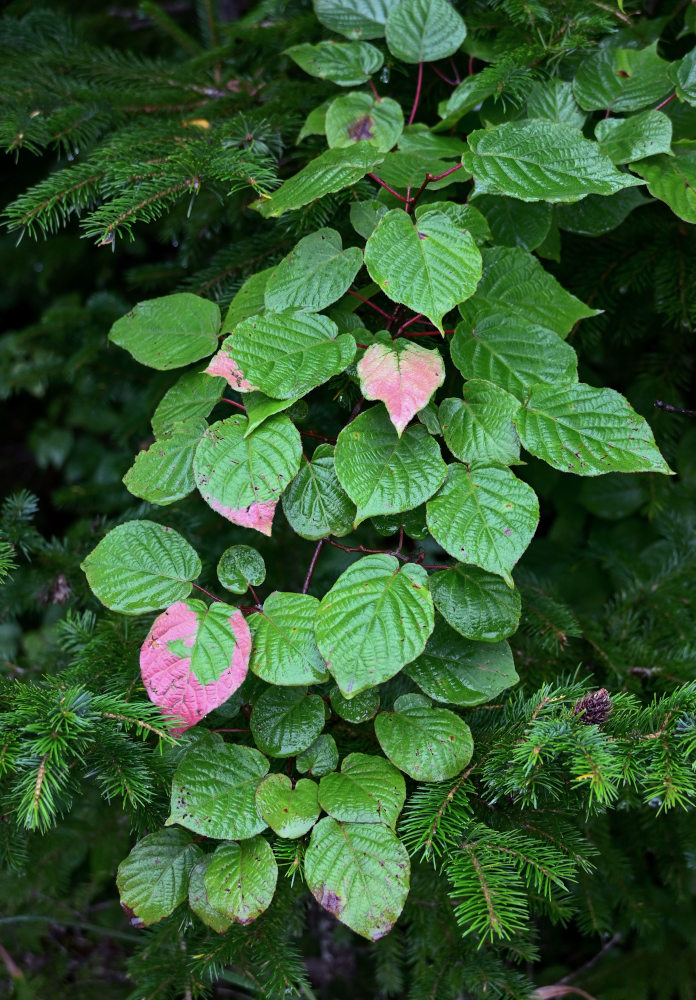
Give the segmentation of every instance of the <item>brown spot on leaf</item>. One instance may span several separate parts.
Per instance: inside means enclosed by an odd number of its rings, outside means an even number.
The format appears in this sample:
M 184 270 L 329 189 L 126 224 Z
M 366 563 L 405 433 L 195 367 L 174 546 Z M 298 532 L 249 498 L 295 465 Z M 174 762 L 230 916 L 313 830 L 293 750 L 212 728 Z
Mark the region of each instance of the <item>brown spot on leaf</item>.
M 123 902 L 120 903 L 121 907 L 127 917 L 128 917 L 130 925 L 136 928 L 141 928 L 145 926 L 144 921 L 136 915 L 134 910 Z
M 354 141 L 367 140 L 374 138 L 373 127 L 374 123 L 370 115 L 366 115 L 351 124 L 348 129 L 348 137 Z
M 344 908 L 345 904 L 341 897 L 336 894 L 333 890 L 329 890 L 325 885 L 313 893 L 319 904 L 329 912 L 336 916 L 340 914 Z

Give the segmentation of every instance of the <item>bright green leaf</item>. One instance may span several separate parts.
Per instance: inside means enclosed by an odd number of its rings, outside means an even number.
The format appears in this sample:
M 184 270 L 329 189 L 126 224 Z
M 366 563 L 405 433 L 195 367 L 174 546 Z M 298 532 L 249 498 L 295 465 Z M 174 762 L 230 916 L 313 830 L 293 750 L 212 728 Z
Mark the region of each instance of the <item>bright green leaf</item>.
M 287 757 L 296 755 L 310 747 L 322 730 L 325 722 L 324 705 L 320 696 L 308 693 L 305 687 L 272 687 L 266 690 L 255 703 L 250 718 L 250 726 L 255 743 L 263 752 L 275 757 Z
M 366 42 L 339 43 L 332 41 L 323 41 L 313 45 L 308 43 L 296 45 L 286 50 L 286 54 L 307 73 L 321 79 L 327 79 L 341 86 L 352 86 L 367 82 L 371 76 L 381 68 L 384 60 L 380 50 Z
M 215 350 L 220 326 L 220 311 L 215 303 L 190 293 L 178 293 L 140 302 L 127 314 L 114 323 L 109 334 L 110 340 L 131 353 L 133 357 L 143 365 L 160 370 L 168 370 L 189 364 L 209 355 Z
M 511 635 L 517 630 L 521 611 L 521 598 L 518 590 L 507 586 L 499 577 L 476 566 L 458 564 L 449 569 L 430 574 L 429 583 L 435 606 L 448 623 L 463 636 L 477 641 L 497 642 Z
M 257 272 L 246 279 L 232 300 L 222 326 L 222 333 L 230 333 L 239 322 L 263 311 L 265 307 L 265 291 L 268 283 L 275 271 L 275 267 L 270 267 Z
M 317 540 L 330 534 L 339 537 L 352 532 L 357 509 L 340 484 L 334 467 L 334 450 L 332 446 L 321 444 L 315 450 L 310 461 L 303 455 L 300 470 L 283 496 L 283 510 L 290 525 L 300 536 L 312 540 Z
M 214 853 L 204 879 L 205 887 L 210 904 L 230 920 L 243 925 L 249 924 L 268 908 L 274 895 L 278 872 L 276 860 L 270 845 L 263 837 L 258 836 L 239 844 L 235 843 L 221 844 Z
M 327 141 L 330 147 L 339 148 L 348 147 L 360 142 L 367 142 L 379 151 L 386 152 L 394 146 L 402 133 L 404 122 L 402 109 L 397 102 L 387 97 L 377 99 L 372 93 L 352 92 L 334 100 L 327 110 L 325 124 Z
M 333 711 L 342 718 L 354 724 L 360 724 L 373 718 L 379 709 L 380 703 L 380 696 L 378 688 L 370 688 L 350 699 L 345 698 L 336 685 L 330 692 L 330 700 Z
M 196 488 L 192 469 L 194 452 L 207 426 L 204 420 L 199 419 L 174 424 L 146 450 L 139 452 L 133 465 L 124 476 L 123 481 L 130 493 L 158 505 L 167 505 L 186 496 Z
M 641 50 L 604 47 L 583 62 L 573 82 L 573 92 L 580 106 L 587 111 L 609 109 L 613 112 L 629 112 L 655 105 L 668 95 L 671 88 L 668 63 L 658 57 L 655 44 Z
M 361 250 L 354 247 L 342 250 L 341 236 L 334 230 L 325 228 L 304 237 L 291 252 L 275 269 L 266 286 L 265 305 L 267 310 L 281 312 L 293 309 L 318 312 L 326 308 L 345 294 L 363 263 Z
M 186 899 L 190 872 L 202 854 L 201 849 L 184 830 L 172 830 L 162 829 L 151 834 L 138 841 L 130 853 L 119 865 L 117 880 L 122 905 L 130 917 L 132 925 L 140 927 L 152 924 L 171 914 L 177 906 Z
M 530 92 L 527 99 L 527 114 L 529 119 L 539 119 L 559 123 L 565 123 L 582 129 L 586 116 L 580 109 L 575 100 L 571 83 L 557 78 L 539 81 Z
M 313 0 L 315 13 L 318 19 L 325 27 L 354 39 L 368 39 L 382 37 L 384 33 L 384 27 L 389 10 L 398 0 Z
M 351 753 L 342 762 L 341 771 L 329 774 L 322 778 L 319 785 L 319 802 L 324 811 L 337 820 L 345 822 L 370 823 L 384 823 L 394 828 L 405 800 L 405 782 L 398 770 L 382 757 L 360 753 Z
M 365 239 L 369 238 L 380 219 L 387 213 L 388 209 L 381 201 L 371 200 L 352 202 L 350 206 L 350 221 L 354 229 Z
M 246 545 L 236 545 L 228 548 L 224 551 L 217 565 L 217 572 L 218 578 L 223 587 L 235 594 L 243 594 L 247 591 L 249 584 L 255 587 L 260 585 L 265 581 L 266 569 L 262 555 L 255 549 Z
M 671 151 L 672 131 L 672 123 L 668 116 L 660 111 L 650 110 L 624 119 L 610 118 L 600 120 L 595 127 L 595 135 L 603 151 L 617 165 L 659 154 L 667 154 Z
M 300 779 L 293 785 L 290 778 L 285 774 L 276 773 L 267 775 L 256 790 L 256 804 L 258 812 L 270 827 L 279 837 L 292 839 L 302 837 L 312 828 L 319 817 L 321 809 L 318 800 L 318 786 L 316 782 L 306 779 Z
M 469 762 L 473 753 L 473 742 L 469 728 L 460 717 L 447 709 L 433 708 L 428 700 L 420 695 L 404 695 L 396 700 L 393 711 L 380 713 L 375 721 L 375 733 L 385 754 L 394 765 L 417 781 L 441 781 L 458 775 Z
M 188 893 L 189 905 L 191 909 L 201 920 L 205 924 L 220 934 L 225 933 L 231 925 L 231 921 L 225 916 L 210 905 L 204 879 L 212 860 L 212 855 L 206 855 L 193 869 L 190 876 Z
M 320 777 L 336 769 L 339 759 L 338 752 L 334 738 L 327 734 L 321 734 L 312 745 L 296 757 L 295 765 L 299 773 L 308 773 L 315 777 Z
M 445 215 L 460 229 L 469 231 L 478 246 L 491 240 L 492 236 L 488 222 L 478 209 L 472 205 L 446 201 L 442 202 L 426 203 L 416 207 L 415 216 L 417 220 L 427 211 L 436 211 Z
M 262 612 L 253 614 L 247 619 L 253 638 L 253 649 L 250 665 L 251 670 L 270 684 L 282 686 L 309 685 L 328 680 L 326 666 L 318 651 L 314 634 L 314 627 L 319 601 L 310 595 L 291 593 L 274 592 L 265 600 Z
M 222 378 L 212 377 L 204 372 L 185 372 L 165 394 L 156 408 L 151 421 L 153 430 L 157 437 L 162 436 L 177 424 L 206 418 L 222 397 L 225 383 Z
M 390 51 L 396 58 L 408 63 L 433 62 L 450 56 L 458 50 L 466 36 L 466 26 L 458 13 L 447 0 L 402 0 L 390 9 L 386 24 L 386 40 Z
M 247 422 L 247 428 L 244 436 L 247 437 L 268 418 L 293 406 L 301 397 L 279 400 L 273 399 L 258 390 L 244 393 L 244 405 L 246 409 Z
M 519 405 L 518 400 L 494 383 L 472 379 L 467 382 L 463 389 L 463 399 L 450 398 L 443 401 L 439 408 L 439 421 L 445 441 L 451 452 L 461 461 L 467 463 L 490 460 L 507 465 L 514 463 L 519 459 L 519 442 L 512 418 Z
M 667 204 L 678 217 L 689 223 L 696 223 L 696 141 L 680 141 L 672 144 L 673 156 L 659 155 L 631 164 L 631 169 L 645 179 L 650 194 Z

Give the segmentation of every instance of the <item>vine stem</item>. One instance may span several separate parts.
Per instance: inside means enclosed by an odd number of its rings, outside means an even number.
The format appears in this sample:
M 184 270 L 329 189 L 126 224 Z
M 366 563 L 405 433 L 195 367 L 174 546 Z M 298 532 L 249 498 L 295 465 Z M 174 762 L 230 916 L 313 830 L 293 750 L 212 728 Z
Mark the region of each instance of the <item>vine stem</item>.
M 457 86 L 457 81 L 450 79 L 435 66 L 432 63 L 430 67 L 435 73 L 439 77 L 450 86 Z
M 418 65 L 418 71 L 415 95 L 413 104 L 408 121 L 408 125 L 413 124 L 420 100 L 423 76 L 423 62 L 421 61 Z
M 245 412 L 246 412 L 246 408 L 241 404 L 235 401 L 225 397 L 222 397 L 221 401 L 229 404 Z
M 368 299 L 353 290 L 349 289 L 348 293 L 359 300 L 368 305 L 374 310 L 387 319 L 391 319 L 390 314 L 383 310 Z
M 423 314 L 417 314 L 405 323 L 401 325 L 397 331 L 397 336 L 405 330 L 409 326 L 413 323 L 417 321 L 421 318 Z
M 675 92 L 655 107 L 655 110 L 659 110 L 664 107 L 676 98 L 677 96 L 676 92 Z
M 672 405 L 658 399 L 654 403 L 655 407 L 665 412 L 674 413 L 691 417 L 696 417 L 696 410 L 686 409 Z
M 302 594 L 307 594 L 318 558 L 326 541 L 327 540 L 323 538 L 318 541 L 303 584 Z
M 374 83 L 371 78 L 367 81 L 375 97 L 376 101 L 381 101 L 379 93 Z
M 403 202 L 406 203 L 406 198 L 402 195 L 397 192 L 387 184 L 380 178 L 374 173 L 371 172 L 367 174 L 381 186 L 388 191 L 398 199 Z
M 222 599 L 218 597 L 201 586 L 196 583 L 192 583 L 193 587 L 212 599 L 214 602 L 223 603 Z

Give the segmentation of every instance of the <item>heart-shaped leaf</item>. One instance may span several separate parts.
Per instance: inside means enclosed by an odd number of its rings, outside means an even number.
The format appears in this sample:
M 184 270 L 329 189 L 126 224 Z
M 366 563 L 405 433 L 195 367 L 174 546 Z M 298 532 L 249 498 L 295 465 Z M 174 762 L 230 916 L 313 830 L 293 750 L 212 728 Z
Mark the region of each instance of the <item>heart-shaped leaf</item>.
M 329 80 L 341 86 L 352 86 L 367 82 L 371 76 L 381 68 L 384 60 L 380 50 L 366 42 L 339 43 L 332 41 L 323 41 L 313 45 L 308 43 L 293 46 L 285 51 L 304 71 L 313 76 Z
M 287 775 L 276 773 L 267 775 L 256 790 L 256 809 L 266 822 L 279 837 L 292 839 L 304 836 L 313 826 L 317 820 L 321 811 L 317 796 L 319 787 L 316 782 L 306 779 L 299 779 L 294 786 Z
M 174 425 L 206 418 L 223 395 L 224 382 L 222 378 L 212 377 L 203 371 L 197 372 L 190 371 L 183 374 L 163 396 L 153 415 L 151 423 L 155 436 L 160 437 L 173 429 Z
M 507 586 L 499 576 L 485 571 L 477 566 L 457 564 L 450 569 L 433 573 L 429 576 L 429 584 L 435 605 L 438 610 L 452 627 L 463 636 L 479 641 L 496 642 L 513 634 L 518 627 L 521 610 L 521 599 L 518 589 Z
M 361 251 L 354 246 L 343 251 L 341 237 L 335 230 L 324 228 L 304 237 L 287 257 L 278 264 L 268 282 L 265 291 L 265 306 L 267 310 L 279 312 L 290 310 L 321 311 L 343 296 L 353 281 L 363 262 Z
M 327 678 L 327 671 L 316 644 L 314 627 L 319 601 L 314 597 L 305 594 L 274 592 L 265 600 L 262 612 L 251 615 L 247 620 L 253 636 L 253 652 L 250 665 L 253 672 L 269 683 L 282 686 L 307 685 L 324 682 Z
M 397 102 L 387 97 L 377 98 L 370 93 L 352 92 L 334 100 L 327 110 L 325 124 L 327 142 L 330 147 L 347 147 L 358 142 L 368 142 L 381 152 L 386 152 L 394 146 L 402 133 L 404 122 L 402 109 Z
M 466 36 L 466 26 L 459 14 L 447 0 L 402 0 L 390 10 L 386 23 L 386 40 L 390 51 L 396 58 L 408 63 L 434 62 L 451 55 L 458 50 Z
M 262 556 L 256 549 L 245 545 L 234 545 L 224 551 L 218 563 L 217 570 L 218 578 L 223 587 L 235 594 L 244 594 L 250 585 L 259 586 L 264 582 L 266 574 L 266 567 Z
M 620 113 L 638 110 L 659 103 L 672 89 L 668 63 L 657 55 L 657 45 L 653 44 L 642 49 L 632 48 L 623 49 L 614 46 L 600 47 L 599 51 L 587 57 L 580 67 L 573 82 L 573 92 L 578 103 L 586 111 L 609 109 L 614 112 Z
M 138 927 L 147 926 L 160 920 L 172 913 L 176 907 L 186 899 L 190 872 L 203 853 L 186 831 L 179 829 L 162 829 L 151 834 L 138 841 L 130 853 L 119 865 L 117 879 L 121 900 L 121 905 L 128 914 L 132 925 Z
M 333 446 L 322 444 L 315 449 L 310 462 L 303 454 L 300 470 L 284 494 L 282 501 L 283 510 L 290 525 L 300 536 L 315 541 L 328 535 L 340 537 L 351 532 L 356 515 L 356 507 L 342 488 L 335 471 Z
M 404 695 L 396 700 L 393 711 L 380 713 L 375 720 L 375 732 L 383 751 L 392 763 L 417 781 L 441 781 L 458 775 L 468 763 L 473 753 L 473 742 L 469 728 L 458 715 L 446 709 L 432 708 L 430 701 L 421 695 Z
M 387 344 L 378 342 L 368 348 L 357 367 L 363 394 L 366 399 L 383 401 L 399 436 L 417 412 L 425 406 L 437 388 L 443 384 L 445 373 L 442 358 L 438 350 L 427 350 L 402 338 Z
M 659 154 L 670 154 L 672 138 L 672 123 L 668 116 L 660 111 L 650 110 L 624 119 L 616 118 L 603 119 L 595 126 L 595 135 L 602 149 L 615 164 L 626 163 Z
M 109 334 L 109 339 L 130 352 L 134 358 L 142 364 L 160 370 L 168 370 L 189 364 L 209 355 L 215 350 L 220 326 L 220 312 L 216 303 L 189 293 L 178 293 L 140 302 L 126 315 L 114 323 Z
M 324 703 L 319 695 L 309 694 L 305 687 L 270 687 L 256 700 L 250 719 L 250 726 L 255 743 L 265 753 L 276 758 L 293 756 L 310 747 L 322 730 L 325 722 Z
M 210 905 L 204 879 L 212 860 L 212 855 L 206 855 L 193 869 L 190 875 L 188 895 L 189 905 L 191 909 L 201 920 L 205 924 L 210 927 L 218 933 L 226 933 L 232 922 L 225 916 Z
M 166 825 L 178 824 L 209 838 L 242 840 L 253 837 L 265 828 L 266 824 L 258 815 L 255 805 L 255 790 L 269 769 L 269 762 L 258 750 L 240 745 L 219 743 L 212 744 L 206 740 L 185 753 L 177 768 L 172 782 L 170 814 Z
M 199 441 L 207 426 L 204 420 L 198 419 L 174 424 L 146 450 L 139 452 L 133 465 L 124 476 L 123 481 L 130 493 L 158 505 L 167 505 L 186 496 L 196 488 L 192 467 L 194 453 Z
M 319 802 L 324 811 L 338 821 L 365 823 L 384 823 L 394 828 L 405 800 L 405 782 L 400 772 L 382 757 L 360 753 L 352 753 L 343 760 L 340 771 L 329 774 L 322 778 L 319 785 Z
M 315 777 L 320 777 L 336 769 L 339 760 L 337 747 L 334 738 L 327 734 L 321 734 L 311 746 L 297 756 L 295 763 L 298 773 L 308 773 Z
M 519 406 L 518 400 L 498 386 L 490 382 L 472 379 L 465 384 L 463 391 L 463 399 L 450 398 L 443 401 L 438 412 L 440 424 L 445 441 L 452 453 L 463 462 L 492 461 L 508 465 L 518 461 L 520 452 L 519 440 L 512 419 Z
M 314 10 L 319 21 L 328 28 L 351 38 L 371 39 L 383 36 L 388 12 L 398 0 L 314 0 Z
M 314 827 L 305 857 L 304 866 L 308 888 L 321 906 L 357 933 L 371 941 L 376 941 L 390 931 L 402 910 L 408 894 L 410 874 L 410 865 L 407 851 L 402 843 L 385 824 L 343 823 L 327 816 Z
M 299 468 L 302 449 L 299 432 L 287 417 L 280 415 L 272 416 L 252 433 L 247 435 L 247 421 L 242 415 L 236 415 L 211 425 L 202 439 L 194 456 L 194 474 L 198 488 L 206 502 L 217 512 L 235 524 L 252 528 L 266 535 L 271 535 L 273 518 L 278 499 Z
M 379 688 L 371 688 L 366 690 L 350 699 L 345 698 L 336 685 L 330 692 L 331 707 L 336 714 L 347 721 L 357 725 L 373 718 L 379 709 L 380 703 Z
M 251 923 L 267 909 L 273 898 L 277 881 L 278 869 L 272 849 L 263 837 L 258 836 L 240 843 L 228 843 L 220 845 L 214 853 L 204 879 L 208 900 L 212 906 L 230 920 L 243 925 Z
M 434 625 L 434 610 L 427 584 L 427 574 L 421 567 L 411 564 L 400 567 L 396 557 L 378 554 L 364 557 L 345 570 L 321 602 L 315 627 L 318 646 L 343 695 L 350 698 L 369 688 L 376 686 L 395 674 L 422 651 Z

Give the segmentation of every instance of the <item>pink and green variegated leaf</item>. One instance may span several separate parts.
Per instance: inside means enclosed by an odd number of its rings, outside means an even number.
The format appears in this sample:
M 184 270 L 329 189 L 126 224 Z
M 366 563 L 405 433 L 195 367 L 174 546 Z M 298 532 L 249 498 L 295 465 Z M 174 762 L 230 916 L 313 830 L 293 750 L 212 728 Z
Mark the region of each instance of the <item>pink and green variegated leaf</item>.
M 443 384 L 445 374 L 443 361 L 439 351 L 426 349 L 400 338 L 391 344 L 377 343 L 368 348 L 357 367 L 363 394 L 366 399 L 383 401 L 399 436 L 416 413 L 426 405 L 437 388 Z
M 206 375 L 219 376 L 225 379 L 234 390 L 243 393 L 258 391 L 259 387 L 252 384 L 244 375 L 231 353 L 229 345 L 231 338 L 227 338 L 218 352 L 214 355 L 205 371 Z
M 179 735 L 229 698 L 245 679 L 251 651 L 251 637 L 249 629 L 240 611 L 221 602 L 208 606 L 197 600 L 178 601 L 156 618 L 141 650 L 140 663 L 142 678 L 149 697 L 167 716 L 181 721 L 180 727 L 171 731 Z

